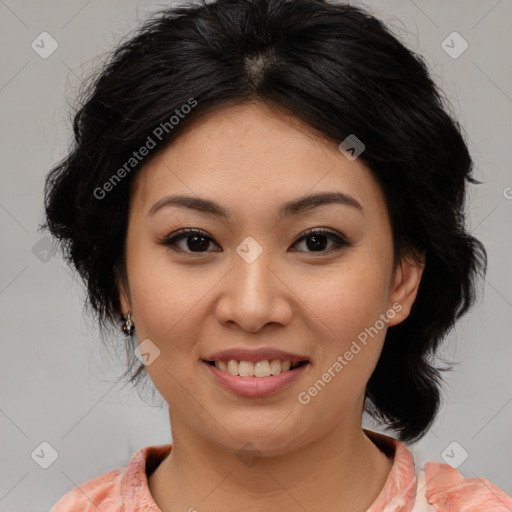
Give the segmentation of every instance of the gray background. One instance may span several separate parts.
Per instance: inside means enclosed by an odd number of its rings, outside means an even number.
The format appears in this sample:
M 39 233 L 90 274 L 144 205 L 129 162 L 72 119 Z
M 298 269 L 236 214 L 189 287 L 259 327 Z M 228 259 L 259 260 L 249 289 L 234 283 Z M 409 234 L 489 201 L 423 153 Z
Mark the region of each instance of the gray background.
M 2 236 L 2 261 L 0 269 L 1 375 L 0 425 L 1 429 L 0 511 L 47 511 L 61 496 L 75 486 L 125 464 L 138 448 L 171 442 L 167 408 L 150 407 L 131 389 L 115 382 L 122 369 L 122 350 L 117 361 L 102 350 L 95 326 L 83 313 L 84 288 L 59 255 L 44 252 L 52 247 L 36 227 L 43 221 L 42 197 L 44 174 L 65 155 L 70 137 L 69 110 L 81 78 L 86 76 L 118 40 L 161 3 L 127 0 L 94 1 L 80 0 L 0 0 L 0 42 L 3 54 L 0 71 L 1 149 L 0 223 Z M 424 55 L 435 79 L 447 95 L 466 133 L 476 167 L 476 177 L 485 183 L 470 189 L 469 227 L 472 233 L 483 241 L 489 253 L 489 271 L 477 304 L 448 338 L 443 351 L 444 358 L 460 362 L 446 379 L 444 407 L 430 433 L 412 448 L 416 462 L 454 460 L 458 465 L 467 451 L 468 457 L 458 468 L 466 477 L 483 476 L 511 495 L 512 410 L 511 359 L 512 277 L 508 262 L 512 247 L 510 232 L 512 202 L 511 145 L 512 69 L 510 62 L 512 1 L 508 0 L 454 1 L 371 1 L 373 12 L 393 26 L 394 32 L 414 50 Z M 45 30 L 59 43 L 56 51 L 44 60 L 30 45 Z M 470 44 L 465 52 L 453 59 L 442 47 L 443 41 L 455 30 Z M 59 456 L 46 470 L 38 465 L 52 451 L 43 447 L 44 457 L 30 456 L 44 441 L 50 444 Z M 454 52 L 461 48 L 460 41 L 447 39 Z

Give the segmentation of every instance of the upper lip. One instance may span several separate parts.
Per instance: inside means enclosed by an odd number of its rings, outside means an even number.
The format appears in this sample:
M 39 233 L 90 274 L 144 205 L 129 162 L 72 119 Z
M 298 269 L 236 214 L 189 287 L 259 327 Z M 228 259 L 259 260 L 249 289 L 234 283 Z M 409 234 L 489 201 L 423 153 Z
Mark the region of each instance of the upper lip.
M 241 348 L 235 348 L 227 349 L 213 353 L 202 360 L 207 361 L 213 361 L 228 360 L 232 359 L 240 361 L 249 361 L 254 362 L 266 360 L 272 361 L 270 360 L 290 361 L 296 363 L 309 360 L 307 356 L 295 354 L 285 351 L 273 348 L 266 348 L 252 349 L 239 347 Z

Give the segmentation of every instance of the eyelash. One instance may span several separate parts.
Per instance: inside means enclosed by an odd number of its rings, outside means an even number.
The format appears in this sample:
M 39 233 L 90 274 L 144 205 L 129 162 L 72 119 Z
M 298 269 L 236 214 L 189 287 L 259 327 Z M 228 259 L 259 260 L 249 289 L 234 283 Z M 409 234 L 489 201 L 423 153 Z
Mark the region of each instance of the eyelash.
M 196 235 L 209 239 L 213 242 L 213 240 L 205 231 L 194 229 L 180 229 L 175 233 L 165 238 L 159 242 L 162 245 L 166 246 L 171 250 L 184 252 L 191 255 L 202 255 L 211 251 L 194 252 L 188 251 L 184 251 L 176 246 L 176 243 L 181 240 Z M 303 233 L 293 244 L 294 245 L 311 235 L 324 235 L 337 245 L 333 248 L 322 251 L 292 251 L 295 252 L 305 252 L 324 254 L 339 250 L 345 247 L 350 247 L 351 245 L 345 238 L 333 232 L 316 228 L 312 228 Z

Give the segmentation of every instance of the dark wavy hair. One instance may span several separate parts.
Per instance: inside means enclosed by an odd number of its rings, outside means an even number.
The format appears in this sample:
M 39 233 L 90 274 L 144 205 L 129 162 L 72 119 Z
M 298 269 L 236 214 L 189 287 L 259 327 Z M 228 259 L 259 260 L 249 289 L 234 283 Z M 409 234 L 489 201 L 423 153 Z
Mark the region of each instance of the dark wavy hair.
M 408 443 L 423 437 L 439 411 L 442 370 L 431 361 L 441 341 L 476 300 L 476 277 L 486 274 L 487 256 L 484 245 L 465 230 L 465 200 L 467 183 L 481 184 L 471 176 L 473 164 L 460 127 L 448 103 L 431 78 L 423 58 L 405 47 L 382 22 L 364 8 L 318 0 L 222 0 L 191 3 L 157 11 L 111 52 L 100 71 L 95 71 L 73 114 L 74 141 L 67 156 L 51 170 L 45 180 L 45 222 L 40 228 L 49 230 L 88 288 L 86 306 L 92 306 L 102 333 L 123 319 L 119 301 L 119 283 L 126 279 L 125 246 L 131 185 L 139 169 L 202 115 L 222 107 L 258 101 L 295 116 L 336 144 L 354 133 L 366 146 L 360 157 L 373 174 L 385 195 L 392 226 L 395 262 L 407 255 L 425 254 L 426 263 L 415 302 L 407 319 L 388 329 L 383 351 L 366 388 L 365 411 Z M 148 146 L 148 137 L 159 141 L 141 161 L 129 160 L 142 146 Z M 145 370 L 141 363 L 129 380 L 134 383 Z M 109 190 L 108 199 L 100 199 L 99 190 Z M 192 98 L 196 106 L 185 110 Z

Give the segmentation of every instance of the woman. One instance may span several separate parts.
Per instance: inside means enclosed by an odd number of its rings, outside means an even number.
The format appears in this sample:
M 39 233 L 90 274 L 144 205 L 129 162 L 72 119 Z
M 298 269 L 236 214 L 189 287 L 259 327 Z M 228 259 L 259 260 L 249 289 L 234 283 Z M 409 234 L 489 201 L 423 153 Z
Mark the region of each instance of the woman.
M 405 48 L 381 22 L 359 7 L 316 0 L 223 0 L 161 11 L 119 48 L 92 84 L 74 122 L 75 143 L 67 158 L 52 170 L 46 182 L 47 226 L 88 285 L 88 298 L 105 332 L 120 319 L 132 357 L 127 373 L 137 383 L 146 371 L 169 407 L 173 444 L 146 447 L 135 453 L 127 465 L 71 489 L 54 507 L 52 512 L 144 510 L 293 510 L 410 511 L 512 510 L 512 499 L 486 479 L 465 478 L 450 465 L 431 462 L 417 469 L 405 443 L 421 439 L 434 420 L 440 403 L 440 370 L 429 362 L 446 334 L 474 302 L 477 276 L 486 272 L 486 251 L 464 228 L 464 200 L 467 183 L 474 183 L 471 158 L 458 125 L 448 114 L 421 58 Z M 364 409 L 396 434 L 396 438 L 361 428 Z

